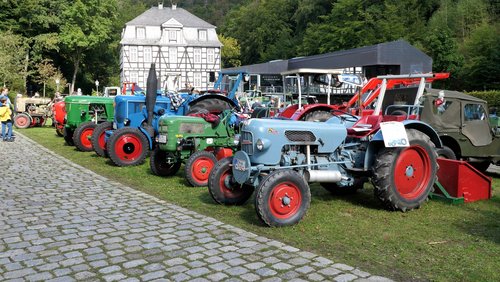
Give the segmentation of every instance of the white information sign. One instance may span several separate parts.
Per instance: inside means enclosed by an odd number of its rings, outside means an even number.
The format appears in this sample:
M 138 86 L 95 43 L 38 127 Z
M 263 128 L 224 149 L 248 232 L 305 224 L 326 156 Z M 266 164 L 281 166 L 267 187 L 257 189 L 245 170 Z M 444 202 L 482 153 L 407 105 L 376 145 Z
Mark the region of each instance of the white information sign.
M 167 143 L 167 136 L 165 135 L 159 135 L 158 138 L 158 142 L 161 143 Z
M 381 122 L 380 126 L 384 140 L 385 147 L 409 147 L 409 142 L 404 125 L 400 122 Z

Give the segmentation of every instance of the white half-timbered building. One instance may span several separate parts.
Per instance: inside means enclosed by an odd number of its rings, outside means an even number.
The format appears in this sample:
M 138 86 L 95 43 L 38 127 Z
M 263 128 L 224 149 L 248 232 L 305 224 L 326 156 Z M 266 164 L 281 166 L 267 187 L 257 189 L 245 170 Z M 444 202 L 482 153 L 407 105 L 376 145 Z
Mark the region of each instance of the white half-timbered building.
M 157 75 L 163 89 L 168 82 L 168 89 L 183 88 L 187 85 L 200 89 L 206 89 L 212 86 L 215 73 L 220 71 L 221 63 L 220 55 L 222 45 L 218 39 L 216 32 L 216 27 L 208 23 L 185 10 L 174 5 L 166 8 L 161 4 L 157 7 L 153 7 L 126 24 L 122 33 L 120 62 L 121 74 L 121 82 L 136 82 L 140 87 L 145 88 L 148 73 L 151 63 L 155 63 Z

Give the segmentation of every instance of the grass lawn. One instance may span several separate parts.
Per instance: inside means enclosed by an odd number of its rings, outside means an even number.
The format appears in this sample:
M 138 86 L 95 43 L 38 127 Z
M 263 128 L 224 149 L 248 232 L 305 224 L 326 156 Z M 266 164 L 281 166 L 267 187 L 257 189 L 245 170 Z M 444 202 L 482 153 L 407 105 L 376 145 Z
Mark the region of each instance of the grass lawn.
M 438 201 L 430 201 L 418 210 L 406 213 L 385 211 L 373 196 L 373 190 L 370 184 L 365 184 L 365 189 L 355 195 L 347 196 L 333 196 L 318 185 L 312 185 L 312 198 L 311 207 L 306 216 L 298 225 L 284 228 L 268 228 L 260 223 L 255 212 L 252 198 L 246 205 L 235 207 L 218 206 L 211 198 L 206 188 L 194 188 L 186 186 L 182 168 L 176 177 L 164 178 L 152 175 L 149 168 L 149 158 L 142 166 L 121 168 L 113 166 L 109 160 L 99 157 L 94 153 L 79 152 L 73 147 L 65 145 L 63 138 L 57 137 L 52 127 L 44 128 L 32 128 L 18 131 L 60 155 L 111 179 L 179 205 L 258 234 L 281 241 L 302 249 L 314 252 L 338 262 L 349 264 L 376 275 L 386 276 L 401 281 L 424 280 L 447 281 L 500 281 L 500 174 L 490 174 L 493 179 L 493 196 L 492 200 L 459 205 L 451 205 Z

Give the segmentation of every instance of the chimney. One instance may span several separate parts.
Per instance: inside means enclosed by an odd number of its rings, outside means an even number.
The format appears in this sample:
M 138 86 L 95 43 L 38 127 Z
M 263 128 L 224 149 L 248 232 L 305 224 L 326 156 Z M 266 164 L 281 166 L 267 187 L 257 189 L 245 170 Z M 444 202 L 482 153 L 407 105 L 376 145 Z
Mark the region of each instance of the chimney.
M 163 2 L 159 2 L 158 5 L 158 9 L 161 10 L 163 9 Z
M 173 4 L 172 2 L 172 10 L 176 10 L 177 4 Z

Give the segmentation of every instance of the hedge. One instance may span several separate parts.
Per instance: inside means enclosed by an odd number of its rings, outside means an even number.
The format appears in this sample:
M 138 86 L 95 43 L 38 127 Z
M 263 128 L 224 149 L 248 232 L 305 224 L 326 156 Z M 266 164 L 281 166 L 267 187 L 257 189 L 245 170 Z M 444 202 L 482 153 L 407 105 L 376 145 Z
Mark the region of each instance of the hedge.
M 477 91 L 467 92 L 467 94 L 484 100 L 488 102 L 489 107 L 494 107 L 499 108 L 500 106 L 500 90 L 491 90 L 489 91 Z

